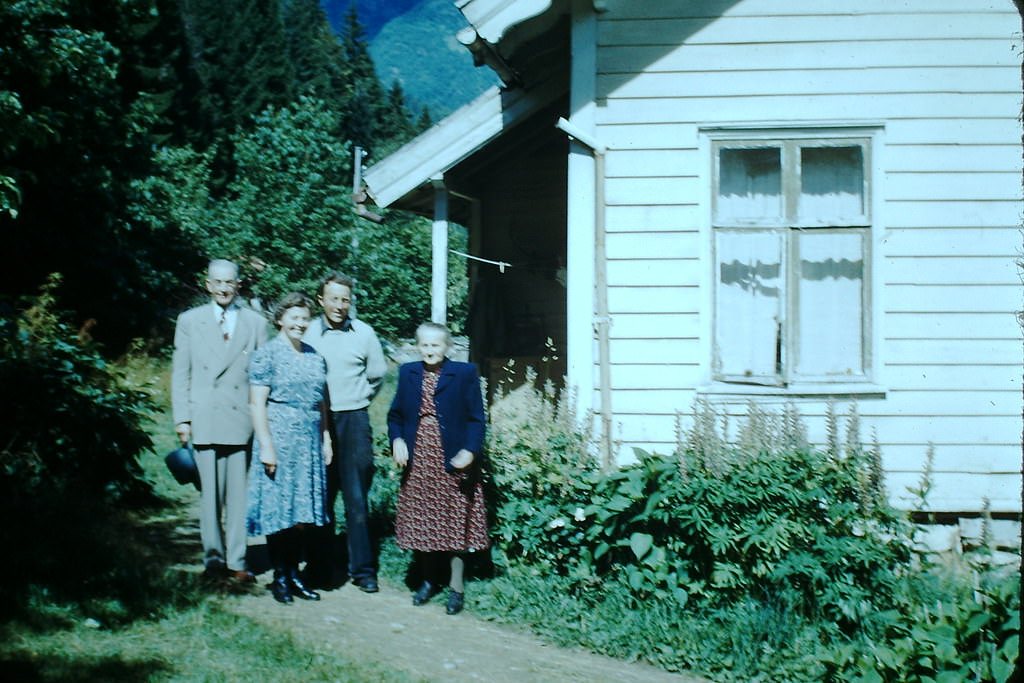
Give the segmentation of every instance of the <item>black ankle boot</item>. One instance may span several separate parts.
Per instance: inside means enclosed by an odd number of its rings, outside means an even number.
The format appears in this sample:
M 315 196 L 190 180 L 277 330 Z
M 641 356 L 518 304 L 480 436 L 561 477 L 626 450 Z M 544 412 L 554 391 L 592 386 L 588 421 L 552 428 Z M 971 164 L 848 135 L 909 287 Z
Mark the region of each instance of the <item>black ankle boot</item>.
M 414 593 L 412 601 L 414 606 L 420 606 L 426 603 L 434 596 L 440 592 L 440 588 L 428 581 L 424 580 L 424 581 L 418 590 Z
M 320 595 L 314 591 L 307 588 L 303 583 L 296 569 L 290 569 L 289 574 L 288 583 L 292 593 L 294 595 L 305 600 L 317 601 L 320 600 Z
M 269 588 L 275 600 L 284 604 L 291 604 L 293 600 L 286 570 L 274 570 L 274 578 Z
M 449 615 L 455 615 L 462 611 L 464 604 L 464 593 L 450 590 L 445 612 Z

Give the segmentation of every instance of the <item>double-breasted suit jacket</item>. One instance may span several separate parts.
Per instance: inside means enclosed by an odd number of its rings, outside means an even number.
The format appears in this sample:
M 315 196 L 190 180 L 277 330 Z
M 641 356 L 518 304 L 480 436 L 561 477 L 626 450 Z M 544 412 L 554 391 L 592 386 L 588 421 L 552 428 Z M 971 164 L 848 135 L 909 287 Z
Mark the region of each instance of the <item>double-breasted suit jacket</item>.
M 251 355 L 268 337 L 267 324 L 263 316 L 250 309 L 239 307 L 234 331 L 227 342 L 209 303 L 186 311 L 179 316 L 176 328 L 172 369 L 172 399 L 174 423 L 190 422 L 192 442 L 198 445 L 245 445 L 250 439 L 253 431 L 249 405 L 249 389 L 248 372 Z

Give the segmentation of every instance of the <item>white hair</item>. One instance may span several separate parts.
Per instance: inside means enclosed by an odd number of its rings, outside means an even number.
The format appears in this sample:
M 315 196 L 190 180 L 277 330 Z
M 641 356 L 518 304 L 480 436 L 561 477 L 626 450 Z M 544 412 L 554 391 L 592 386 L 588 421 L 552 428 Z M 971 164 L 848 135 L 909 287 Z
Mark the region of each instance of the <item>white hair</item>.
M 234 274 L 232 279 L 238 279 L 239 271 L 238 265 L 228 259 L 218 259 L 211 259 L 208 264 L 207 274 L 209 276 L 213 269 L 217 267 L 227 267 L 231 268 Z

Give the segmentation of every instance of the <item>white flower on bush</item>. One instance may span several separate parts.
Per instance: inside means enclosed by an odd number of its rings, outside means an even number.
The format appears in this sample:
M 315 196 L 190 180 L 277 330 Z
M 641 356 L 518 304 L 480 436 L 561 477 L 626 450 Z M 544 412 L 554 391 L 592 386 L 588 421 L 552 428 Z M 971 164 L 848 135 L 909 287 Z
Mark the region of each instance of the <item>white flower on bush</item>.
M 558 518 L 551 521 L 547 526 L 548 529 L 552 529 L 563 528 L 566 526 L 566 520 L 563 518 Z
M 575 521 L 580 522 L 584 521 L 586 517 L 584 510 L 580 507 L 577 507 L 574 512 L 573 517 Z

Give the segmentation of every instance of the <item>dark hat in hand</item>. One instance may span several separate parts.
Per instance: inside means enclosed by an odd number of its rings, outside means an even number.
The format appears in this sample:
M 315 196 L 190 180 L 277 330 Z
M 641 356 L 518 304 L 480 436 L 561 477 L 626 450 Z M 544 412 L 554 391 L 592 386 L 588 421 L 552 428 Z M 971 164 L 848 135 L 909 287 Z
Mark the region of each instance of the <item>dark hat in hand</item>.
M 171 451 L 165 457 L 165 463 L 177 482 L 183 485 L 192 484 L 198 489 L 200 489 L 200 481 L 192 447 L 190 443 Z

